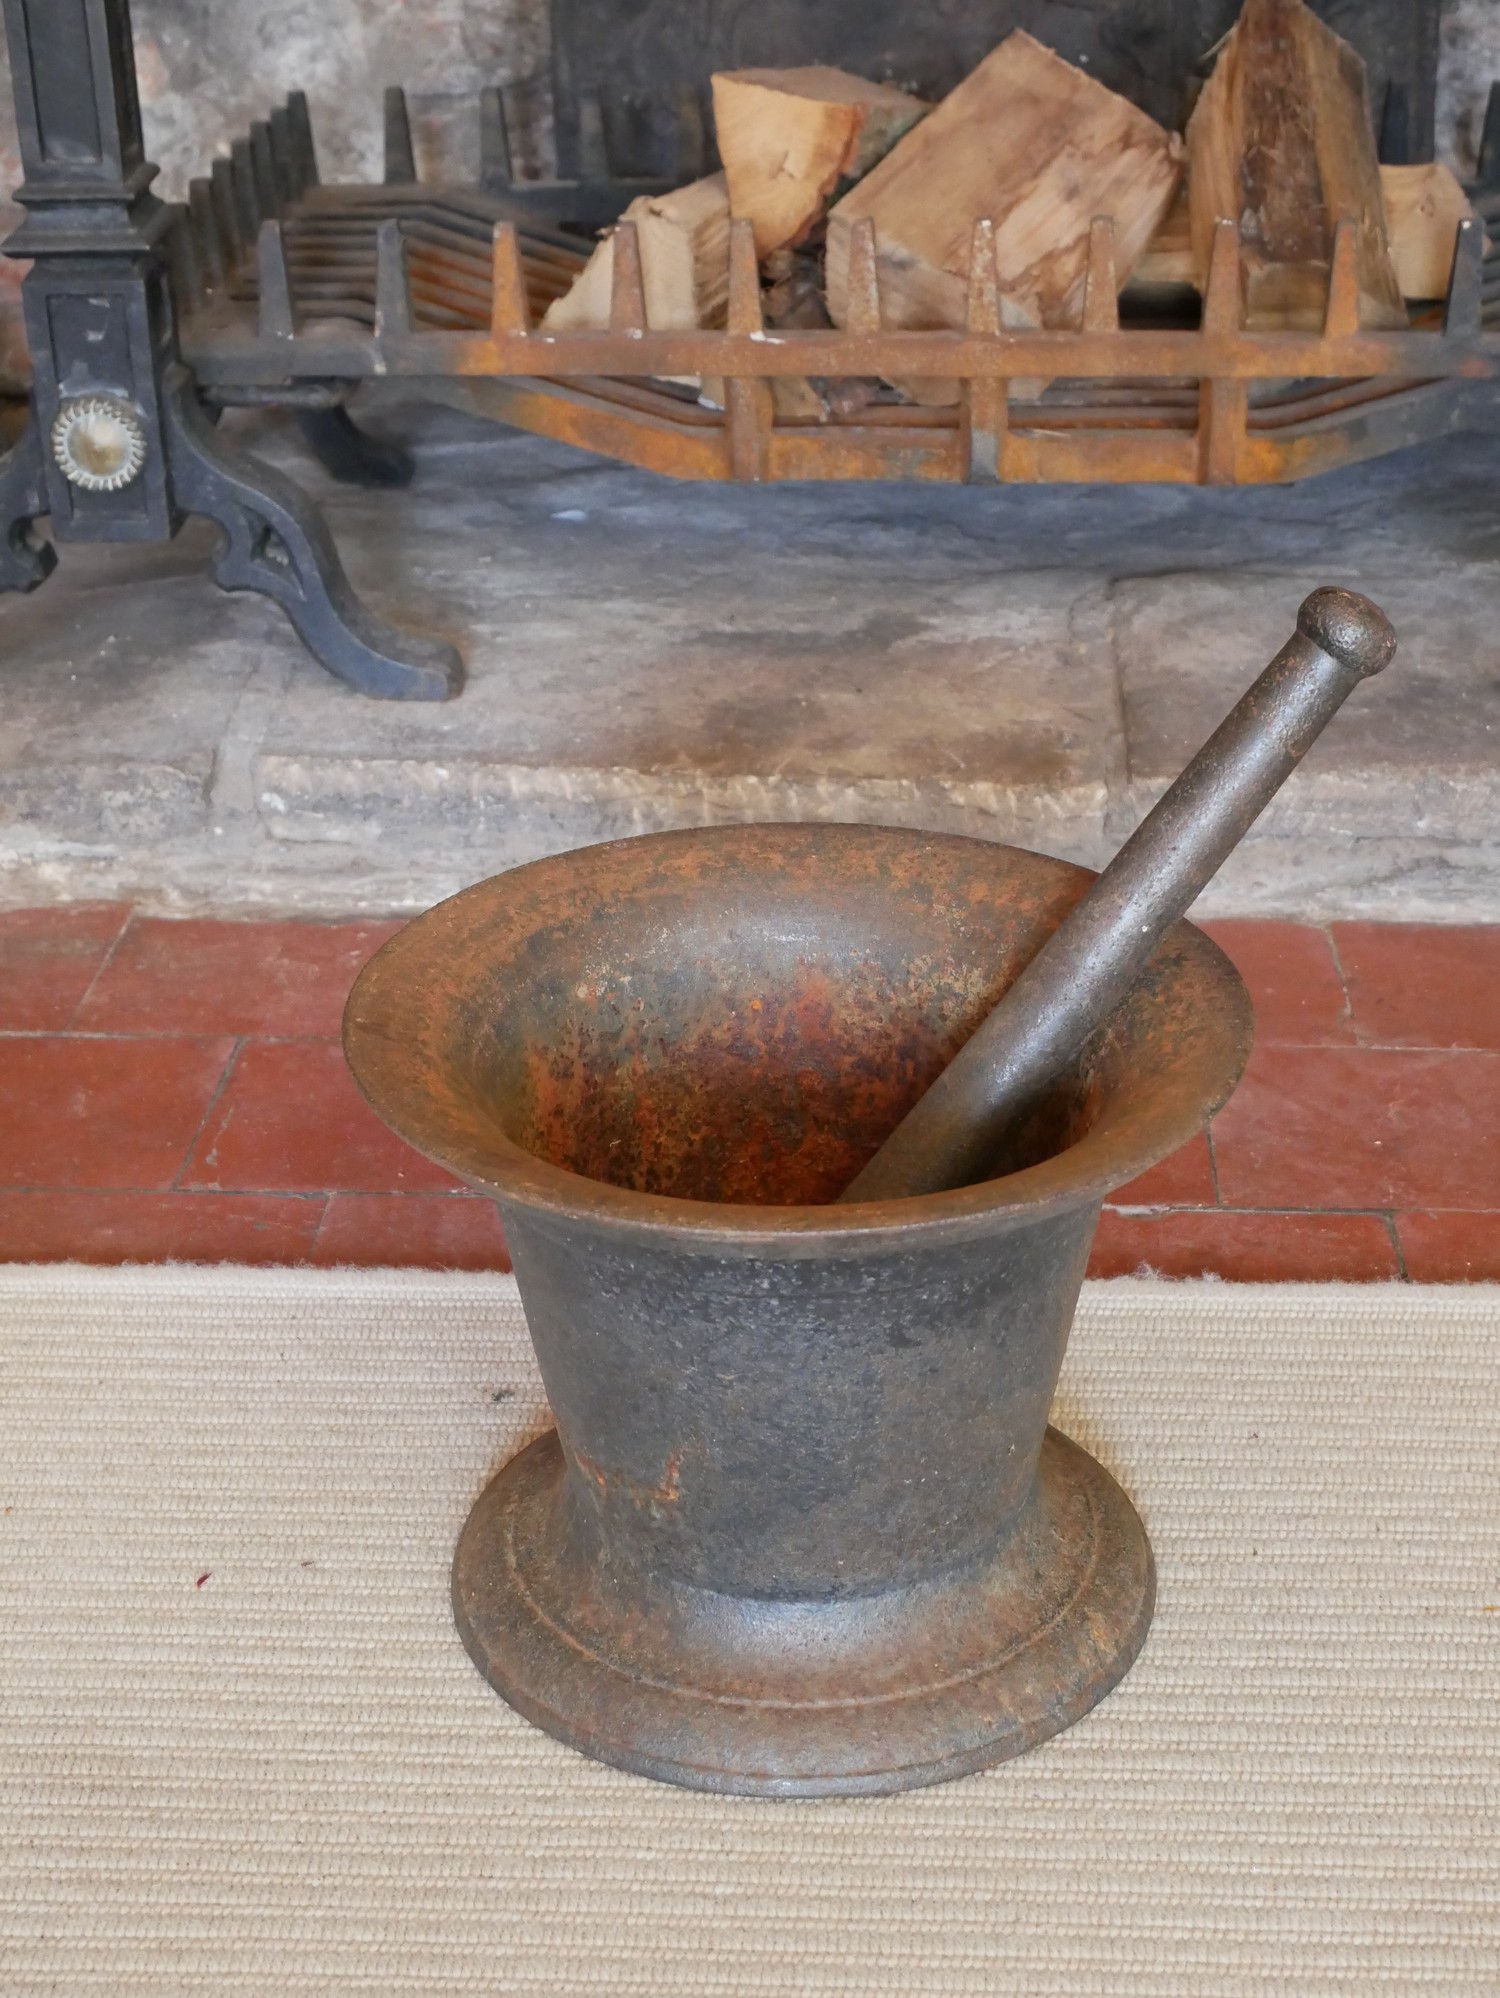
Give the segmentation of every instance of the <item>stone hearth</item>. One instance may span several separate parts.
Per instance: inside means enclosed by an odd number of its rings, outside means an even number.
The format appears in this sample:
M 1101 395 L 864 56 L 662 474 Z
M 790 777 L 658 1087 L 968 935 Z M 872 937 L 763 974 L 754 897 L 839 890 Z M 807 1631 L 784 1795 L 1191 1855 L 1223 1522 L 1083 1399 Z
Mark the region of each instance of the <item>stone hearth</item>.
M 1494 921 L 1500 909 L 1500 469 L 1491 440 L 1453 439 L 1291 489 L 788 487 L 760 490 L 674 485 L 443 411 L 392 408 L 369 420 L 415 445 L 420 473 L 409 493 L 362 494 L 333 486 L 303 457 L 283 419 L 230 419 L 259 448 L 290 463 L 325 506 L 356 586 L 386 614 L 454 637 L 469 661 L 468 690 L 449 706 L 372 704 L 326 677 L 264 600 L 221 597 L 204 572 L 207 530 L 195 525 L 172 547 L 70 547 L 58 576 L 34 597 L 0 601 L 7 718 L 0 754 L 0 898 L 9 904 L 116 896 L 153 910 L 410 911 L 488 873 L 570 845 L 666 827 L 735 819 L 866 819 L 976 833 L 1100 864 L 1290 630 L 1297 602 L 1316 582 L 1344 581 L 1374 594 L 1402 629 L 1403 653 L 1386 678 L 1362 690 L 1201 906 L 1215 912 Z

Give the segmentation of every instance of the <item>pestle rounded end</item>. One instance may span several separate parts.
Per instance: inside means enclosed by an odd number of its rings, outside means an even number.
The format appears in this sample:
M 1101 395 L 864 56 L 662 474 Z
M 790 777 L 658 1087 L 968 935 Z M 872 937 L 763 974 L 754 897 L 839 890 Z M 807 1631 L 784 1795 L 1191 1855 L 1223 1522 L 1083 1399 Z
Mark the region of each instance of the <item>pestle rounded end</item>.
M 1380 673 L 1389 663 L 1397 649 L 1397 635 L 1386 615 L 1371 601 L 1360 594 L 1335 587 L 1324 587 L 1312 592 L 1300 606 L 1297 621 L 1299 631 L 1330 656 L 1367 677 Z

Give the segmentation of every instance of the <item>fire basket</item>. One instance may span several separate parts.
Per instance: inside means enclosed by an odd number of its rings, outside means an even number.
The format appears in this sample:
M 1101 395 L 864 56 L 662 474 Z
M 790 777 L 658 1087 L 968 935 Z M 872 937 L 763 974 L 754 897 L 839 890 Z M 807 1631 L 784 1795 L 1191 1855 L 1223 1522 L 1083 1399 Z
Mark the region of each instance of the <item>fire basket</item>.
M 559 96 L 560 129 L 577 178 L 531 183 L 513 177 L 499 90 L 480 100 L 482 170 L 475 186 L 425 185 L 418 177 L 403 93 L 386 93 L 386 173 L 382 186 L 321 185 L 305 99 L 295 93 L 197 181 L 181 208 L 155 201 L 141 139 L 126 0 L 69 0 L 40 36 L 26 0 L 5 0 L 26 181 L 18 196 L 29 213 L 8 251 L 34 260 L 24 289 L 35 376 L 33 424 L 0 469 L 0 587 L 35 588 L 56 558 L 28 524 L 50 513 L 54 539 L 160 539 L 196 511 L 224 532 L 219 581 L 273 596 L 324 664 L 368 694 L 441 699 L 462 681 L 451 646 L 384 627 L 353 598 L 322 520 L 296 485 L 216 438 L 211 418 L 223 406 L 270 403 L 298 411 L 312 441 L 339 475 L 389 483 L 407 472 L 398 454 L 376 449 L 349 421 L 344 404 L 361 387 L 438 399 L 662 474 L 704 480 L 1160 481 L 1219 485 L 1293 480 L 1494 418 L 1500 369 L 1500 267 L 1487 250 L 1485 221 L 1500 218 L 1500 100 L 1493 105 L 1472 216 L 1457 228 L 1445 299 L 1393 331 L 1362 326 L 1355 227 L 1337 227 L 1320 325 L 1309 331 L 1258 331 L 1243 324 L 1237 227 L 1218 227 L 1197 323 L 1160 323 L 1119 301 L 1114 223 L 1093 221 L 1079 328 L 1008 327 L 986 265 L 987 218 L 976 223 L 966 326 L 921 332 L 887 324 L 871 227 L 852 233 L 847 322 L 835 330 L 768 327 L 754 244 L 743 221 L 729 229 L 726 323 L 681 333 L 649 329 L 634 223 L 618 225 L 608 327 L 549 332 L 539 321 L 581 268 L 593 237 L 639 195 L 671 187 L 712 160 L 697 86 L 678 87 L 670 144 L 658 102 L 645 121 L 582 85 Z M 889 382 L 920 378 L 953 385 L 946 406 L 915 405 L 881 391 L 811 422 L 777 411 L 775 385 L 814 379 Z M 1400 151 L 1423 116 L 1416 94 L 1391 73 L 1383 129 Z M 1412 27 L 1410 9 L 1368 9 L 1390 46 Z M 682 379 L 723 382 L 722 407 L 707 407 Z

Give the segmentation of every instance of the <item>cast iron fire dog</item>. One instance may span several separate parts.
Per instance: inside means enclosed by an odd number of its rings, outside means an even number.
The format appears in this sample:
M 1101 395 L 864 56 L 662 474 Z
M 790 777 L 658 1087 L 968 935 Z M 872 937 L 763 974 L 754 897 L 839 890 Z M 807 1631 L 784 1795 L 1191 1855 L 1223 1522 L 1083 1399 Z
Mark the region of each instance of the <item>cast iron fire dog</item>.
M 1139 1652 L 1154 1604 L 1153 1556 L 1131 1502 L 1095 1461 L 1046 1421 L 1102 1200 L 1195 1134 L 1237 1082 L 1253 1038 L 1249 998 L 1228 959 L 1180 916 L 1359 680 L 1389 662 L 1395 637 L 1373 604 L 1329 589 L 1307 599 L 1294 637 L 1103 875 L 982 841 L 863 826 L 746 826 L 667 834 L 589 848 L 515 870 L 454 897 L 394 937 L 357 981 L 344 1024 L 349 1063 L 373 1105 L 408 1140 L 499 1201 L 556 1429 L 508 1463 L 480 1497 L 460 1537 L 452 1582 L 457 1623 L 476 1665 L 520 1713 L 593 1757 L 688 1787 L 782 1797 L 891 1792 L 966 1773 L 1013 1756 L 1081 1718 L 1118 1682 Z

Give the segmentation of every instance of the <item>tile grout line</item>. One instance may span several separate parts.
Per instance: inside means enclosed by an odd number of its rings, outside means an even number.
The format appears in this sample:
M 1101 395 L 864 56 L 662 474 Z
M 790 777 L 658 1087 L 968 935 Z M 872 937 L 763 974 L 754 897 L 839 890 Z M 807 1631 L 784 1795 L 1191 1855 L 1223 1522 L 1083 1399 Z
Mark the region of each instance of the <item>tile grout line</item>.
M 113 1029 L 76 1029 L 66 1026 L 46 1028 L 0 1028 L 0 1041 L 32 1041 L 54 1039 L 93 1041 L 164 1042 L 174 1040 L 233 1039 L 274 1046 L 320 1046 L 342 1048 L 339 1033 L 274 1033 L 251 1029 L 180 1027 Z M 1360 1056 L 1378 1054 L 1411 1056 L 1500 1056 L 1500 1047 L 1471 1042 L 1362 1041 L 1358 1042 L 1258 1038 L 1256 1053 L 1291 1051 Z
M 146 1199 L 284 1199 L 302 1201 L 327 1198 L 326 1191 L 318 1189 L 188 1187 L 174 1185 L 167 1187 L 143 1187 L 136 1185 L 96 1184 L 63 1184 L 39 1185 L 29 1184 L 0 1187 L 0 1203 L 10 1197 L 100 1196 L 105 1197 L 125 1196 Z M 409 1196 L 423 1198 L 440 1197 L 433 1195 Z
M 306 1267 L 314 1263 L 327 1228 L 333 1205 L 334 1193 L 326 1189 L 321 1196 L 321 1208 L 310 1238 L 299 1260 L 299 1266 Z
M 62 1039 L 87 1041 L 118 1041 L 156 1043 L 178 1040 L 199 1041 L 228 1039 L 274 1045 L 343 1047 L 339 1034 L 273 1034 L 250 1030 L 165 1027 L 158 1029 L 76 1029 L 64 1028 L 22 1028 L 0 1029 L 0 1041 Z
M 1408 1267 L 1404 1248 L 1396 1222 L 1396 1213 L 1392 1209 L 1383 1216 L 1391 1242 L 1401 1280 L 1408 1283 L 1412 1281 Z
M 397 1199 L 416 1204 L 485 1198 L 468 1188 L 410 1189 L 399 1187 L 321 1188 L 185 1186 L 182 1181 L 248 1046 L 255 1041 L 269 1045 L 338 1047 L 337 1037 L 328 1033 L 276 1034 L 218 1029 L 211 1032 L 179 1028 L 111 1032 L 107 1029 L 75 1031 L 73 1025 L 90 1001 L 141 916 L 133 905 L 124 905 L 124 916 L 62 1028 L 0 1030 L 0 1039 L 43 1039 L 130 1042 L 231 1040 L 231 1048 L 198 1125 L 189 1138 L 179 1167 L 170 1187 L 8 1188 L 3 1191 L 41 1195 L 66 1191 L 86 1196 L 120 1194 L 155 1199 L 195 1193 L 215 1199 L 295 1200 L 309 1219 L 311 1201 L 320 1203 L 304 1262 L 318 1255 L 331 1228 L 333 1201 L 342 1194 L 351 1199 Z M 1412 1282 L 1394 1208 L 1362 1207 L 1227 1206 L 1223 1194 L 1212 1119 L 1205 1129 L 1213 1191 L 1211 1204 L 1155 1203 L 1113 1207 L 1112 1211 L 1129 1217 L 1228 1216 L 1240 1214 L 1270 1218 L 1371 1218 L 1379 1221 L 1401 1281 Z M 1422 1057 L 1485 1054 L 1500 1060 L 1500 1047 L 1370 1041 L 1356 1020 L 1349 977 L 1343 966 L 1332 923 L 1306 925 L 1321 930 L 1341 989 L 1341 1025 L 1353 1033 L 1352 1041 L 1292 1040 L 1269 1042 L 1268 1049 L 1327 1054 L 1348 1053 L 1363 1060 L 1377 1053 Z M 1431 1211 L 1477 1218 L 1493 1213 L 1500 1204 L 1494 1206 L 1439 1208 Z
M 1361 1029 L 1354 1016 L 1352 996 L 1348 977 L 1341 958 L 1334 933 L 1334 924 L 1330 922 L 1319 926 L 1325 939 L 1339 981 L 1344 1004 L 1343 1018 L 1353 1036 L 1353 1046 L 1360 1048 L 1365 1046 Z
M 137 912 L 134 905 L 126 905 L 124 915 L 120 925 L 78 1001 L 60 1032 L 69 1033 L 83 1008 L 87 1003 L 99 981 L 113 961 L 127 932 L 135 921 Z
M 235 1037 L 232 1049 L 201 1118 L 187 1144 L 181 1162 L 168 1191 L 181 1192 L 190 1190 L 182 1187 L 181 1181 L 190 1164 L 198 1144 L 226 1089 L 249 1037 Z
M 1240 1205 L 1226 1206 L 1202 1206 L 1135 1204 L 1122 1206 L 1106 1203 L 1107 1211 L 1133 1216 L 1164 1216 L 1169 1215 L 1234 1217 L 1241 1216 L 1281 1219 L 1304 1218 L 1341 1220 L 1347 1218 L 1384 1220 L 1393 1210 L 1367 1206 L 1342 1208 Z M 1500 1211 L 1489 1208 L 1463 1209 L 1440 1209 L 1400 1210 L 1483 1216 Z
M 492 1198 L 468 1187 L 408 1189 L 385 1187 L 312 1188 L 276 1186 L 193 1186 L 143 1187 L 138 1185 L 86 1183 L 42 1184 L 28 1182 L 14 1185 L 0 1185 L 0 1202 L 9 1196 L 98 1195 L 138 1195 L 144 1198 L 239 1198 L 312 1200 L 330 1198 L 335 1194 L 348 1198 L 399 1199 L 419 1202 L 438 1201 L 460 1201 L 496 1205 Z M 1489 1210 L 1450 1210 L 1460 1212 Z

